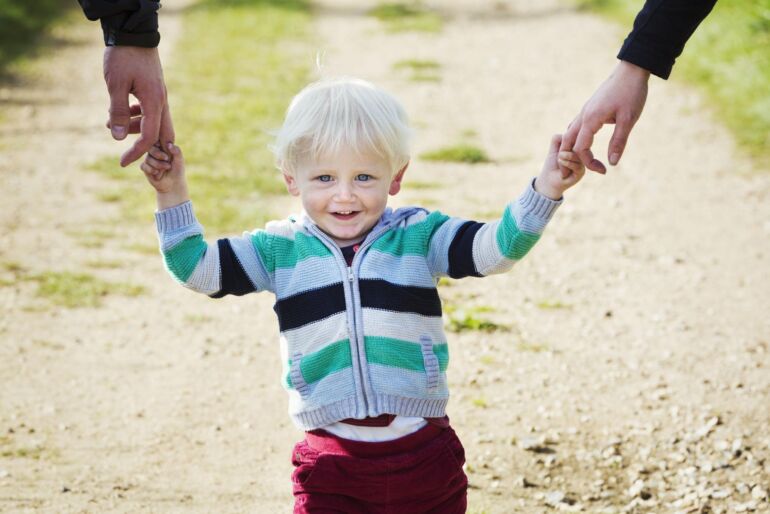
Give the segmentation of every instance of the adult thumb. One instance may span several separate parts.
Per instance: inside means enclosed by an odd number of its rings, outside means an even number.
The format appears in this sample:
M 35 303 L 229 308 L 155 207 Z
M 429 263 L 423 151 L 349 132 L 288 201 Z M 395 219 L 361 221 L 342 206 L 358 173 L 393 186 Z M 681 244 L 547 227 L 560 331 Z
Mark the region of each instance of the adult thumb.
M 110 91 L 110 125 L 112 137 L 117 140 L 123 140 L 127 136 L 130 122 L 130 109 L 128 99 L 128 91 Z

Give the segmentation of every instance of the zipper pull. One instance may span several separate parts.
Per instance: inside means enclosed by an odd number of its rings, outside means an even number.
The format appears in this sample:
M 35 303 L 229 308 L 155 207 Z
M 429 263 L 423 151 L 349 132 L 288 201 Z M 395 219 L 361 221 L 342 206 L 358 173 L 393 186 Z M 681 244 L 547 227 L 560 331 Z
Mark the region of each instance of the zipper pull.
M 352 283 L 354 279 L 352 268 L 353 267 L 348 267 L 348 281 Z

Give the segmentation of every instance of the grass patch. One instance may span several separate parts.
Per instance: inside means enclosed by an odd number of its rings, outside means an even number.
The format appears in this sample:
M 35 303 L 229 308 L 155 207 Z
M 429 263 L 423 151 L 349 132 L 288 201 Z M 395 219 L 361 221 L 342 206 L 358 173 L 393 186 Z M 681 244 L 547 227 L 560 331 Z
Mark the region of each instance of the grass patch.
M 405 70 L 410 73 L 409 80 L 420 82 L 438 82 L 441 80 L 440 71 L 441 67 L 438 62 L 431 60 L 424 60 L 410 59 L 396 62 L 393 67 L 396 71 Z
M 571 309 L 573 305 L 564 303 L 557 301 L 544 300 L 537 303 L 536 306 L 541 309 Z
M 412 2 L 408 3 L 400 2 L 394 2 L 390 3 L 381 3 L 368 12 L 373 16 L 385 24 L 388 31 L 392 32 L 413 31 L 433 33 L 441 32 L 443 25 L 443 20 L 439 14 L 428 9 L 419 2 Z
M 482 355 L 479 359 L 479 361 L 483 364 L 487 365 L 491 365 L 495 363 L 496 362 L 495 358 L 491 355 Z
M 487 401 L 483 398 L 475 398 L 473 399 L 472 400 L 472 404 L 476 407 L 487 409 L 488 405 Z
M 491 161 L 484 150 L 473 145 L 467 144 L 460 144 L 453 146 L 439 149 L 421 154 L 420 158 L 424 160 L 444 162 L 455 162 L 475 164 L 480 163 L 487 163 Z
M 523 342 L 516 343 L 516 350 L 523 352 L 539 353 L 550 350 L 549 349 L 548 345 L 543 344 Z
M 506 332 L 510 330 L 510 327 L 479 316 L 480 313 L 489 312 L 490 308 L 481 307 L 477 307 L 465 309 L 457 308 L 451 305 L 445 305 L 444 310 L 447 316 L 447 320 L 446 327 L 448 331 L 455 333 L 470 331 L 478 331 L 490 333 L 495 332 Z
M 267 0 L 202 0 L 184 15 L 185 30 L 169 67 L 165 70 L 178 143 L 185 155 L 187 179 L 198 217 L 209 234 L 216 235 L 259 227 L 277 216 L 265 210 L 265 200 L 273 195 L 285 194 L 285 188 L 268 147 L 274 131 L 279 127 L 290 98 L 308 81 L 310 60 L 307 56 L 310 22 L 309 4 L 303 1 Z M 116 179 L 116 187 L 100 195 L 104 201 L 118 203 L 126 220 L 144 223 L 151 220 L 156 206 L 154 193 L 135 164 L 128 170 L 119 169 L 117 156 L 93 164 L 92 168 Z M 203 45 L 199 44 L 200 35 L 209 32 L 212 27 L 217 27 L 217 36 Z
M 187 314 L 184 318 L 187 323 L 196 324 L 200 325 L 201 324 L 205 324 L 210 322 L 215 319 L 209 316 L 202 314 Z
M 700 87 L 716 111 L 717 119 L 724 122 L 731 130 L 740 146 L 755 158 L 766 155 L 770 149 L 770 5 L 766 0 L 744 2 L 717 2 L 711 14 L 703 21 L 686 46 L 682 56 L 677 61 L 672 76 L 679 77 Z M 579 8 L 595 11 L 622 22 L 626 27 L 630 26 L 640 6 L 640 2 L 629 0 L 578 0 Z
M 439 287 L 453 287 L 453 284 L 454 285 L 452 280 L 446 277 L 441 277 L 438 282 L 437 285 Z
M 144 288 L 140 286 L 122 283 L 115 283 L 103 281 L 89 274 L 64 272 L 47 272 L 32 276 L 28 279 L 38 282 L 37 296 L 47 299 L 55 304 L 69 308 L 88 307 L 98 307 L 105 296 L 115 294 L 126 296 L 137 296 L 145 292 Z
M 35 51 L 41 41 L 47 37 L 47 29 L 68 11 L 74 11 L 76 4 L 70 0 L 36 0 L 32 1 L 0 0 L 0 76 L 6 75 L 10 63 Z M 84 16 L 82 22 L 87 23 Z

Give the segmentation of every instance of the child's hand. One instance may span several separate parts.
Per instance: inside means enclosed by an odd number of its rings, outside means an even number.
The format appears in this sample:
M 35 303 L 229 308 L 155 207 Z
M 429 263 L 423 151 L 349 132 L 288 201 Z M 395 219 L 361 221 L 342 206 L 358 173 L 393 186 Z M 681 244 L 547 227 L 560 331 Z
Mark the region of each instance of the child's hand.
M 156 143 L 149 151 L 140 167 L 144 173 L 149 183 L 156 189 L 158 193 L 168 193 L 180 190 L 186 188 L 184 176 L 184 161 L 180 148 L 170 143 L 168 144 L 168 148 L 161 148 L 160 143 Z
M 569 151 L 559 151 L 562 138 L 562 134 L 557 134 L 552 138 L 549 152 L 544 163 L 541 173 L 536 179 L 534 187 L 536 191 L 554 200 L 559 200 L 562 196 L 564 191 L 573 186 L 584 177 L 585 168 L 576 153 Z M 566 177 L 562 177 L 560 166 L 567 169 L 569 173 Z

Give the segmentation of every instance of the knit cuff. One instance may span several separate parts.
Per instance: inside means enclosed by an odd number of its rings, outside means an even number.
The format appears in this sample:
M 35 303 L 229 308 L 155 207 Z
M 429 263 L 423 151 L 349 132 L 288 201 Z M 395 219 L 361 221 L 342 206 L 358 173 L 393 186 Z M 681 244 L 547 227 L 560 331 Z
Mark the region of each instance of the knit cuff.
M 555 212 L 564 200 L 563 196 L 558 200 L 553 200 L 541 194 L 534 189 L 535 178 L 533 178 L 529 185 L 522 195 L 517 200 L 520 206 L 522 214 L 526 214 L 534 216 L 541 219 L 546 222 L 549 221 Z
M 155 213 L 156 226 L 159 233 L 166 233 L 176 229 L 189 226 L 198 223 L 193 210 L 192 202 L 188 200 L 182 204 L 166 209 L 159 211 Z

